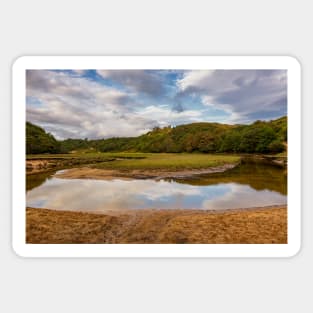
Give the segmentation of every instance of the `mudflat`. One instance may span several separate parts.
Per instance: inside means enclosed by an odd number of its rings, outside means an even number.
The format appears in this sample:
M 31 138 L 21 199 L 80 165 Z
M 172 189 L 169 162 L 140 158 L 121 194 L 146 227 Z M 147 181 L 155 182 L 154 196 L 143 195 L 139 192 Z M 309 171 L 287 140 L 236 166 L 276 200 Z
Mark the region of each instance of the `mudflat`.
M 204 169 L 192 169 L 190 170 L 186 169 L 174 170 L 176 171 L 165 169 L 134 169 L 130 170 L 112 169 L 102 169 L 86 167 L 72 168 L 61 172 L 56 174 L 55 177 L 69 179 L 101 179 L 108 180 L 116 178 L 122 178 L 127 179 L 133 178 L 142 179 L 151 178 L 155 179 L 174 178 L 183 178 L 206 174 L 225 172 L 225 171 L 233 168 L 239 164 L 223 164 L 225 165 L 216 166 Z
M 287 244 L 287 206 L 274 206 L 270 207 L 247 209 L 241 209 L 221 211 L 185 210 L 152 210 L 114 211 L 103 214 L 30 208 L 26 210 L 26 243 L 63 244 L 95 244 L 113 243 L 118 244 L 126 243 L 159 244 L 195 244 L 199 243 L 206 244 Z

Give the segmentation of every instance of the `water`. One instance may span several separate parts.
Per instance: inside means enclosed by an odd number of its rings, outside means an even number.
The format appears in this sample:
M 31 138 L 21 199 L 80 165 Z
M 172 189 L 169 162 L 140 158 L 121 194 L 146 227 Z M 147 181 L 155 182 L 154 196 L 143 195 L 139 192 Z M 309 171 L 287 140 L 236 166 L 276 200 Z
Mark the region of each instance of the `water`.
M 57 178 L 51 174 L 32 175 L 27 178 L 27 206 L 31 207 L 63 210 L 98 211 L 132 209 L 191 209 L 220 210 L 238 208 L 244 208 L 283 204 L 287 204 L 287 188 L 286 173 L 281 169 L 266 165 L 253 163 L 242 165 L 225 173 L 213 174 L 186 179 L 172 180 L 162 180 L 158 181 L 150 179 L 143 180 L 139 179 L 125 180 L 121 179 L 107 180 L 79 179 L 65 179 Z

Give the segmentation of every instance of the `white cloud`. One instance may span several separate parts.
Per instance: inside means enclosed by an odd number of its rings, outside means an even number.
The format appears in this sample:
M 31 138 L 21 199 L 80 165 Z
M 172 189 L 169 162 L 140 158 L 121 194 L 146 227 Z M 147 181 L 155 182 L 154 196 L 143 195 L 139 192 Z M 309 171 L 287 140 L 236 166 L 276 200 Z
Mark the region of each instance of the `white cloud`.
M 231 117 L 229 121 L 238 122 L 248 122 L 259 118 L 264 119 L 275 117 L 279 117 L 286 114 L 287 106 L 287 72 L 283 70 L 207 70 L 186 71 L 181 79 L 177 81 L 177 85 L 180 90 L 181 95 L 186 95 L 195 93 L 201 97 L 203 105 L 224 110 L 229 113 L 231 113 Z
M 187 71 L 181 79 L 177 81 L 177 85 L 179 89 L 183 91 L 186 90 L 191 87 L 197 86 L 197 88 L 203 88 L 207 80 L 208 79 L 213 75 L 214 71 L 215 70 L 190 70 L 192 71 Z
M 180 112 L 174 111 L 167 105 L 159 106 L 155 106 L 151 105 L 141 109 L 140 114 L 143 118 L 147 118 L 151 117 L 156 121 L 162 126 L 171 125 L 177 125 L 179 124 L 200 121 L 202 116 L 202 110 L 185 110 Z
M 86 137 L 91 138 L 103 138 L 115 136 L 137 136 L 148 130 L 151 121 L 151 117 L 147 117 L 143 118 L 133 112 L 136 104 L 130 97 L 128 93 L 123 92 L 112 87 L 105 86 L 85 78 L 73 76 L 62 72 L 42 71 L 34 71 L 27 72 L 27 96 L 34 97 L 40 101 L 41 105 L 35 105 L 29 104 L 27 107 L 27 119 L 42 126 L 59 138 L 82 138 Z

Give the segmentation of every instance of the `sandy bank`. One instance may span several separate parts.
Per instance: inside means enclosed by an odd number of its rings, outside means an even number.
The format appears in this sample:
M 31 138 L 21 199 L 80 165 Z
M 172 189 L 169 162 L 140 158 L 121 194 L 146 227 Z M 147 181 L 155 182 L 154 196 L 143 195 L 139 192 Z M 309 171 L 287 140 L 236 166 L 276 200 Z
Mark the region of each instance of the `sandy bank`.
M 26 160 L 26 173 L 29 174 L 36 174 L 40 173 L 45 172 L 52 169 L 57 167 L 57 163 L 55 161 L 45 160 Z
M 26 213 L 26 243 L 32 243 L 208 243 L 212 244 L 245 243 L 257 244 L 274 243 L 287 243 L 287 206 L 275 206 L 273 207 L 223 211 L 177 210 L 148 210 L 120 211 L 113 214 L 100 214 L 27 208 Z
M 225 165 L 207 168 L 205 169 L 190 169 L 173 171 L 162 169 L 123 170 L 113 169 L 99 169 L 87 167 L 74 168 L 66 170 L 62 172 L 55 175 L 55 177 L 61 178 L 72 179 L 100 179 L 109 180 L 115 178 L 122 178 L 126 179 L 129 178 L 145 179 L 149 178 L 153 179 L 176 178 L 184 178 L 196 175 L 200 175 L 214 173 L 223 172 L 230 169 L 234 168 L 238 164 L 225 164 Z

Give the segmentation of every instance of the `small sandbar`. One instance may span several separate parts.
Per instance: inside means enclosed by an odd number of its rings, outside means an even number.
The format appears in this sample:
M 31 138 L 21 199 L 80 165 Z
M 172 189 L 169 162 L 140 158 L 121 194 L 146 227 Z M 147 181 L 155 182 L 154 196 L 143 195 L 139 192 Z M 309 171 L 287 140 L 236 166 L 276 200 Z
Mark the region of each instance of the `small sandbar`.
M 239 164 L 224 164 L 224 165 L 213 167 L 201 169 L 186 169 L 173 171 L 162 169 L 140 169 L 129 170 L 107 169 L 99 169 L 88 167 L 73 168 L 60 172 L 56 173 L 55 177 L 59 178 L 72 179 L 96 179 L 111 180 L 116 178 L 125 179 L 154 179 L 177 178 L 185 178 L 197 175 L 201 175 L 213 173 L 220 173 L 233 168 Z

